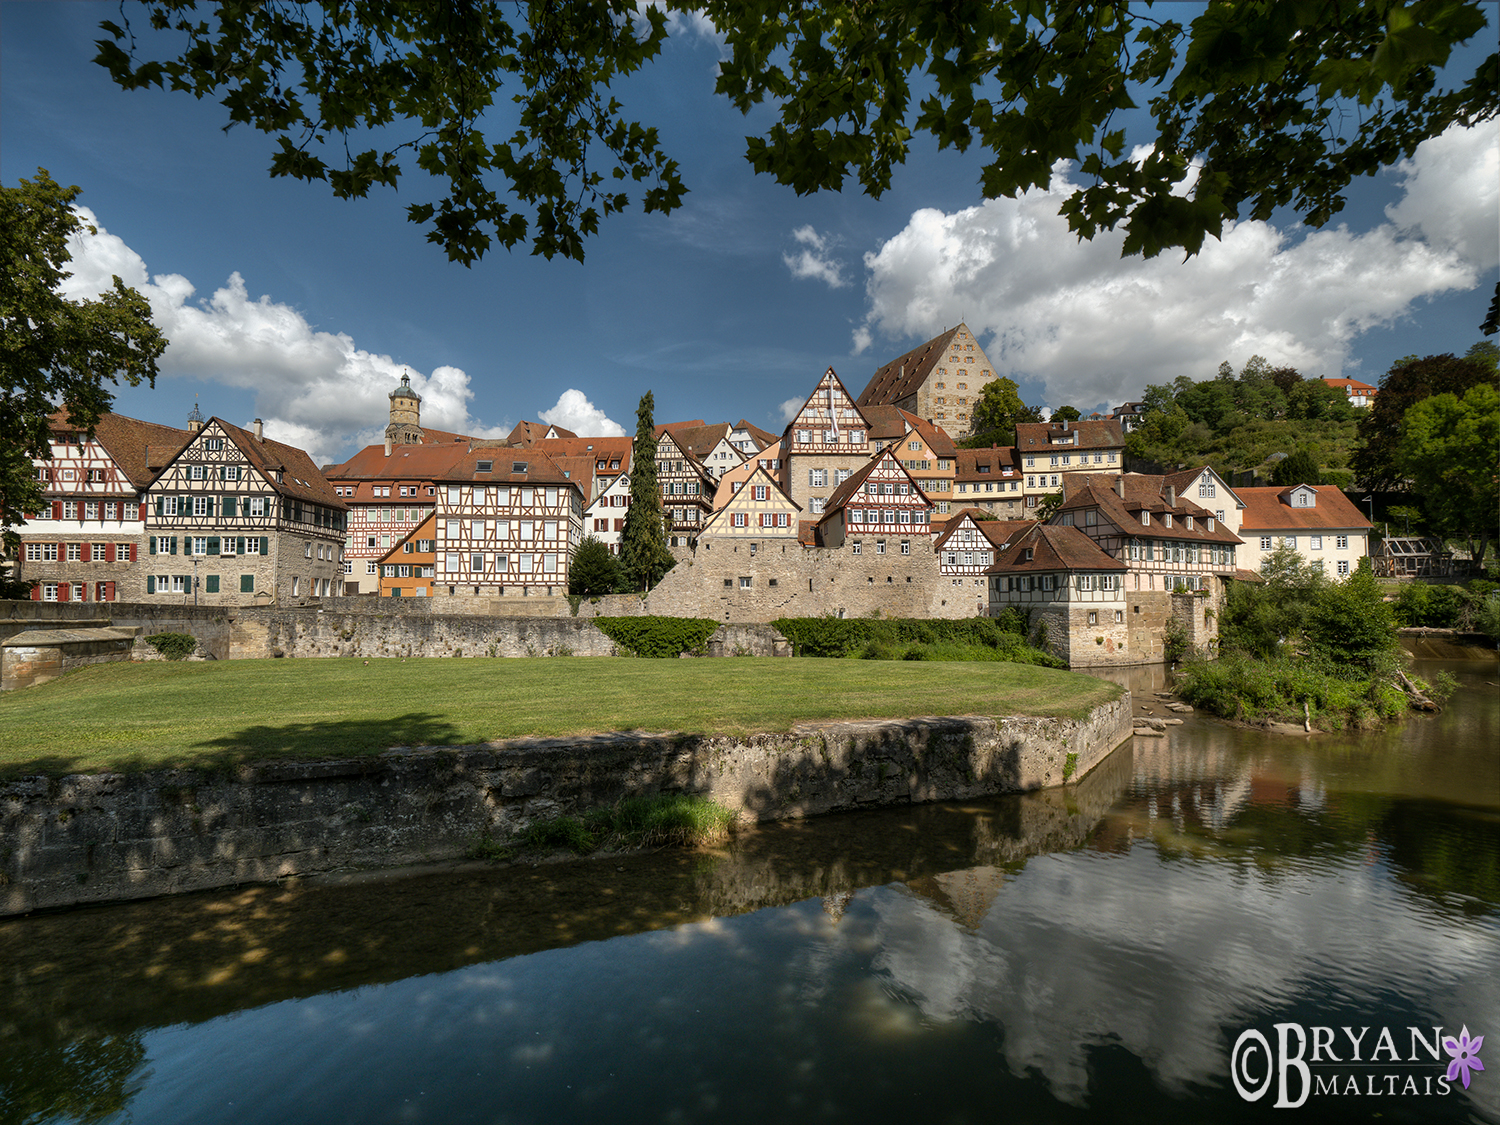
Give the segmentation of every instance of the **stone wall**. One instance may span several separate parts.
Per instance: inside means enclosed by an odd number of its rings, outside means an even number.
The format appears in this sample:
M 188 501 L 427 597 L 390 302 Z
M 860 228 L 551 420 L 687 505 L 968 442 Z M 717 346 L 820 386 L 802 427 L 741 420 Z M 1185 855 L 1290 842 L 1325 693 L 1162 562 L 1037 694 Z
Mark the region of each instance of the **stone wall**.
M 115 901 L 344 869 L 388 867 L 463 856 L 483 838 L 507 839 L 539 820 L 611 804 L 626 795 L 684 792 L 712 796 L 748 821 L 787 819 L 845 810 L 1033 790 L 1083 777 L 1131 736 L 1131 701 L 1127 692 L 1082 720 L 960 717 L 801 725 L 788 734 L 743 737 L 630 734 L 518 741 L 457 749 L 398 749 L 373 758 L 247 766 L 234 774 L 182 771 L 33 778 L 0 785 L 0 915 L 93 902 Z
M 114 628 L 103 622 L 62 629 L 32 629 L 13 634 L 0 643 L 0 691 L 9 691 L 36 685 L 92 664 L 130 660 L 132 646 L 141 632 L 139 628 Z
M 93 626 L 104 615 L 114 627 L 141 629 L 130 655 L 131 660 L 160 660 L 160 656 L 144 637 L 165 632 L 189 633 L 199 640 L 198 654 L 213 659 L 227 659 L 230 654 L 231 615 L 239 611 L 218 606 L 162 605 L 136 602 L 90 603 L 51 603 L 5 600 L 0 602 L 0 640 L 28 629 L 76 626 L 86 622 Z

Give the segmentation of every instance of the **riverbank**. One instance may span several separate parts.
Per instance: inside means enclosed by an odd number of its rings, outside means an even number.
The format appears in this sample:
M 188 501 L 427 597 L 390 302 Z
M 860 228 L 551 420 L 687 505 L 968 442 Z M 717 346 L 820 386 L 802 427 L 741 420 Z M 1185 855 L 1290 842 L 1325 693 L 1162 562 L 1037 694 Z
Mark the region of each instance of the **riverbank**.
M 108 902 L 344 870 L 403 866 L 465 856 L 487 843 L 503 845 L 544 820 L 583 814 L 630 796 L 677 792 L 710 797 L 744 821 L 789 819 L 831 812 L 1036 790 L 1081 779 L 1131 735 L 1131 696 L 1114 685 L 1044 669 L 1026 669 L 1071 681 L 1076 716 L 973 715 L 800 723 L 783 732 L 740 734 L 618 732 L 550 739 L 528 738 L 453 747 L 411 746 L 364 755 L 227 765 L 210 755 L 195 768 L 37 776 L 0 784 L 0 915 L 89 902 Z M 1107 700 L 1077 713 L 1080 692 L 1097 692 Z M 579 682 L 566 687 L 581 709 L 587 694 Z M 690 662 L 640 662 L 619 665 L 682 668 Z M 767 661 L 780 668 L 816 666 L 822 662 Z M 368 708 L 391 707 L 390 700 L 371 696 Z M 577 665 L 549 660 L 554 675 Z

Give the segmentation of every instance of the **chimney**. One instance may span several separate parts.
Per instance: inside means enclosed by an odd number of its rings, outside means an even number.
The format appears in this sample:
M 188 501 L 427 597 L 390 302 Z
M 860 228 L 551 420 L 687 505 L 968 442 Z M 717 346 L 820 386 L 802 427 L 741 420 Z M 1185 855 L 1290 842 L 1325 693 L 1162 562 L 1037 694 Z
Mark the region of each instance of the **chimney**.
M 253 424 L 254 428 L 253 430 L 255 441 L 264 443 L 263 423 L 262 419 L 256 417 Z
M 1165 501 L 1168 508 L 1176 508 L 1176 499 L 1175 486 L 1167 485 L 1165 489 Z
M 393 447 L 391 437 L 387 434 L 384 444 L 384 455 L 387 457 L 391 456 Z
M 1119 476 L 1115 478 L 1114 489 L 1117 495 L 1122 499 L 1125 497 L 1125 488 L 1123 476 Z

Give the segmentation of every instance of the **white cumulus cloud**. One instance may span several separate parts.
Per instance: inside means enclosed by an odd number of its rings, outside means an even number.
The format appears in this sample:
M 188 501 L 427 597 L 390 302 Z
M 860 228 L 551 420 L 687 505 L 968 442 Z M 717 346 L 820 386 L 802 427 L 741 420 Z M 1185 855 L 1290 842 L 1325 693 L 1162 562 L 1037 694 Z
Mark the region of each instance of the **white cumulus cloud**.
M 108 288 L 114 274 L 148 298 L 154 321 L 170 342 L 160 364 L 163 375 L 193 378 L 254 391 L 257 415 L 265 420 L 267 436 L 304 448 L 318 465 L 344 459 L 356 446 L 379 441 L 388 418 L 389 394 L 405 372 L 422 398 L 423 425 L 483 437 L 504 437 L 510 425 L 484 426 L 469 415 L 470 377 L 460 368 L 441 365 L 425 375 L 386 356 L 360 349 L 348 334 L 315 330 L 296 309 L 264 295 L 253 299 L 238 271 L 208 297 L 194 300 L 195 286 L 179 274 L 149 275 L 144 260 L 121 239 L 107 231 L 87 208 L 78 208 L 81 216 L 97 233 L 80 232 L 71 248 L 73 276 L 63 284 L 64 293 L 73 298 L 92 296 Z M 211 399 L 205 399 L 205 413 L 215 413 Z M 243 425 L 250 419 L 228 419 Z
M 1254 221 L 1235 223 L 1187 262 L 1170 252 L 1153 259 L 1119 257 L 1124 235 L 1111 232 L 1081 244 L 1056 212 L 1063 197 L 1077 189 L 1060 162 L 1047 190 L 1033 189 L 1018 199 L 997 199 L 951 214 L 927 208 L 913 213 L 906 227 L 866 258 L 868 311 L 853 339 L 856 354 L 868 347 L 873 331 L 893 339 L 933 336 L 963 318 L 982 338 L 998 372 L 1043 381 L 1049 401 L 1091 403 L 1136 395 L 1149 383 L 1166 383 L 1180 375 L 1206 379 L 1225 358 L 1239 365 L 1255 353 L 1310 375 L 1338 375 L 1358 334 L 1405 317 L 1416 302 L 1445 292 L 1472 288 L 1497 257 L 1497 137 L 1494 128 L 1454 129 L 1420 146 L 1412 159 L 1398 167 L 1405 194 L 1380 226 L 1359 234 L 1343 226 L 1314 231 Z
M 626 431 L 588 400 L 582 390 L 568 389 L 563 392 L 554 406 L 548 410 L 540 412 L 538 416 L 541 421 L 573 432 L 582 437 L 616 437 L 625 435 Z
M 779 418 L 783 425 L 791 422 L 797 415 L 807 401 L 806 395 L 787 399 L 777 407 L 774 416 Z
M 793 277 L 799 279 L 809 278 L 823 281 L 832 288 L 847 287 L 850 283 L 844 277 L 842 263 L 828 256 L 829 240 L 818 234 L 810 224 L 793 230 L 791 237 L 804 248 L 795 254 L 783 253 L 783 262 L 791 272 Z

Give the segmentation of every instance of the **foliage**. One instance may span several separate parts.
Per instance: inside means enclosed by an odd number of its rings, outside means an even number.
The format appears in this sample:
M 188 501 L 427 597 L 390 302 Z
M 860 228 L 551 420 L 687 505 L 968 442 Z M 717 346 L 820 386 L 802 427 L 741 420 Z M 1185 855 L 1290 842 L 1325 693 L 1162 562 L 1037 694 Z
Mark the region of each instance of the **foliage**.
M 648 616 L 598 617 L 592 622 L 621 648 L 637 657 L 674 658 L 686 651 L 701 651 L 718 627 L 718 623 L 709 619 Z
M 1314 656 L 1335 665 L 1371 670 L 1392 659 L 1398 651 L 1395 617 L 1368 565 L 1361 565 L 1342 581 L 1329 583 L 1314 600 L 1307 615 L 1305 634 Z
M 197 638 L 190 634 L 171 632 L 164 632 L 145 637 L 146 641 L 168 660 L 176 661 L 184 659 L 189 656 L 196 650 L 198 643 Z
M 1001 375 L 985 384 L 974 404 L 971 416 L 970 436 L 958 443 L 963 448 L 981 448 L 993 445 L 1008 446 L 1015 444 L 1015 428 L 1018 423 L 1029 423 L 1042 421 L 1040 408 L 1027 406 L 1020 397 L 1017 382 Z
M 1500 475 L 1497 471 L 1496 452 L 1500 447 L 1500 392 L 1485 382 L 1469 388 L 1460 398 L 1451 393 L 1435 394 L 1413 405 L 1404 416 L 1401 437 L 1395 451 L 1395 467 L 1412 483 L 1421 499 L 1430 524 L 1444 534 L 1467 538 L 1473 558 L 1483 560 L 1500 522 Z
M 1306 448 L 1300 448 L 1279 462 L 1271 474 L 1271 484 L 1280 487 L 1288 487 L 1301 484 L 1318 485 L 1322 483 L 1322 474 L 1311 453 Z
M 1069 403 L 1059 407 L 1050 414 L 1049 421 L 1074 421 L 1079 420 L 1082 416 L 1080 411 Z
M 1431 396 L 1445 394 L 1463 396 L 1470 388 L 1484 384 L 1497 386 L 1497 376 L 1493 363 L 1486 363 L 1485 353 L 1471 348 L 1469 357 L 1461 359 L 1450 354 L 1434 355 L 1421 358 L 1410 356 L 1396 362 L 1382 379 L 1378 395 L 1358 423 L 1358 434 L 1361 446 L 1354 455 L 1352 466 L 1363 488 L 1386 490 L 1400 486 L 1405 478 L 1400 456 L 1406 416 L 1410 409 Z
M 1001 618 L 978 617 L 954 620 L 905 619 L 843 619 L 830 617 L 779 619 L 771 624 L 793 644 L 796 655 L 808 657 L 958 661 L 999 661 L 1062 668 L 1065 662 L 1025 642 L 1025 620 L 1015 613 Z
M 1221 651 L 1243 653 L 1259 659 L 1268 659 L 1281 652 L 1284 644 L 1298 642 L 1311 607 L 1329 583 L 1323 571 L 1304 559 L 1294 548 L 1279 544 L 1262 564 L 1263 583 L 1235 582 L 1230 585 L 1219 621 Z
M 32 180 L 21 179 L 16 187 L 0 187 L 0 376 L 0 522 L 7 550 L 14 554 L 20 539 L 12 529 L 43 505 L 43 492 L 32 459 L 51 459 L 49 416 L 59 409 L 66 411 L 68 425 L 88 434 L 114 401 L 106 383 L 153 384 L 166 341 L 152 323 L 146 299 L 115 276 L 111 289 L 95 299 L 69 300 L 59 289 L 70 273 L 70 241 L 83 229 L 93 232 L 71 207 L 81 189 L 60 186 L 40 167 Z
M 32 592 L 39 583 L 37 579 L 23 580 L 0 576 L 0 600 L 29 600 Z
M 1175 665 L 1188 653 L 1189 647 L 1187 628 L 1174 616 L 1168 618 L 1163 628 L 1163 654 L 1165 662 L 1169 665 Z
M 1422 582 L 1412 582 L 1402 586 L 1391 605 L 1399 626 L 1413 628 L 1418 627 L 1484 631 L 1482 623 L 1489 606 L 1500 606 L 1500 599 L 1490 597 L 1494 583 L 1474 579 L 1465 586 L 1439 585 Z
M 562 816 L 534 823 L 522 836 L 522 843 L 533 848 L 561 848 L 585 855 L 604 846 L 614 851 L 625 848 L 671 846 L 699 846 L 720 842 L 730 833 L 735 817 L 729 809 L 706 797 L 679 793 L 625 798 L 612 807 L 591 810 L 581 818 Z
M 620 568 L 631 589 L 644 592 L 659 582 L 675 563 L 665 541 L 665 525 L 656 472 L 656 455 L 657 443 L 654 431 L 654 395 L 648 390 L 639 402 L 637 432 L 633 443 L 630 482 L 630 503 L 627 509 L 620 550 Z
M 1251 722 L 1272 721 L 1302 724 L 1305 702 L 1308 716 L 1320 729 L 1342 729 L 1395 718 L 1407 711 L 1406 697 L 1380 676 L 1360 676 L 1290 655 L 1260 660 L 1242 653 L 1232 653 L 1214 660 L 1196 659 L 1188 662 L 1177 673 L 1173 689 L 1194 706 L 1228 718 Z
M 619 589 L 623 577 L 618 559 L 609 550 L 608 546 L 592 535 L 587 535 L 580 543 L 570 564 L 569 581 L 570 594 L 576 596 L 596 596 L 613 593 Z M 576 617 L 576 603 L 573 610 Z

